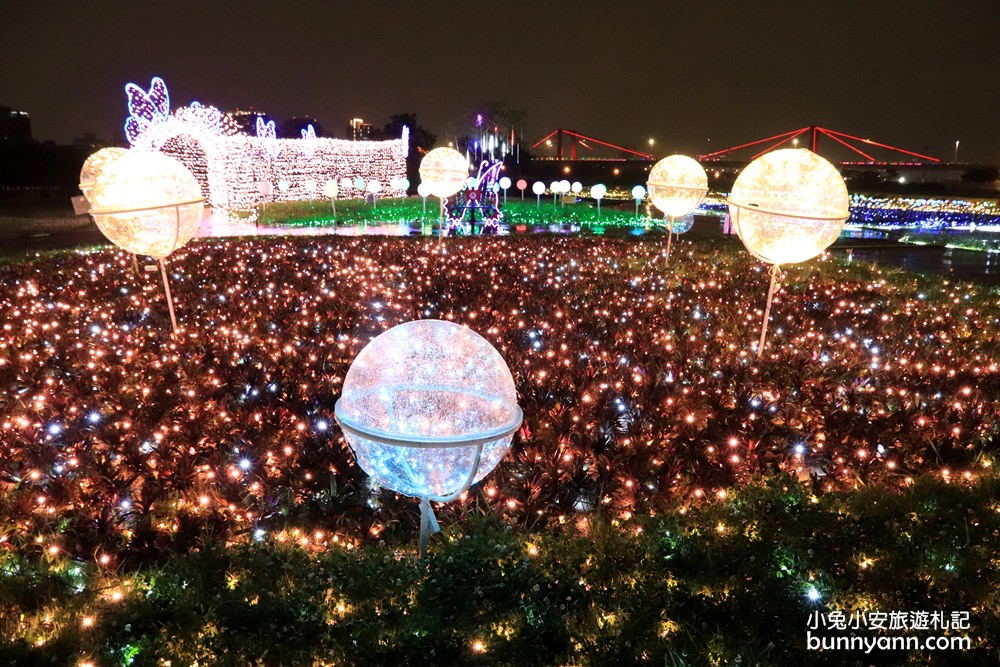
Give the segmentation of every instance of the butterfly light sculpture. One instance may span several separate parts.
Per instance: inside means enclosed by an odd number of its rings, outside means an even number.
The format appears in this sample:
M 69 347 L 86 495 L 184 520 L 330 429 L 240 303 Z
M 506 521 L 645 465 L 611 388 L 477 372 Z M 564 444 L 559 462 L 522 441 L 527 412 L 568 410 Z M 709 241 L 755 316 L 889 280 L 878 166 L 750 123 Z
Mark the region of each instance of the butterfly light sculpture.
M 160 77 L 153 77 L 148 91 L 133 83 L 126 84 L 125 90 L 128 101 L 129 116 L 124 125 L 126 136 L 133 147 L 157 149 L 156 130 L 166 123 L 170 115 L 169 94 L 165 83 Z
M 258 138 L 262 141 L 264 149 L 272 159 L 277 158 L 281 148 L 280 144 L 277 140 L 276 135 L 275 122 L 271 120 L 265 123 L 263 118 L 258 116 L 256 122 L 256 133 Z

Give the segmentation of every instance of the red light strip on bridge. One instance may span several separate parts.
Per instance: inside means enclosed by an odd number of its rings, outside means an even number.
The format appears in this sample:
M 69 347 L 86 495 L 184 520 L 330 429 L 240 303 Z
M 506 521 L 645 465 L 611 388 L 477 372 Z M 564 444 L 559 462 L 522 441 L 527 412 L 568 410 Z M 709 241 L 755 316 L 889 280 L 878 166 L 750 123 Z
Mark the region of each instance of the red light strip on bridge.
M 744 148 L 779 139 L 791 138 L 808 130 L 809 126 L 803 128 L 780 134 L 768 137 L 744 144 L 707 154 L 700 155 L 698 159 L 707 159 L 735 151 Z
M 787 137 L 772 145 L 766 149 L 758 153 L 751 158 L 750 157 L 751 161 L 770 151 L 775 149 L 789 141 L 797 137 L 809 129 L 805 128 L 797 133 Z
M 941 162 L 936 158 L 888 145 L 839 132 L 834 131 L 823 128 L 818 128 L 828 135 L 837 135 L 841 137 L 897 152 L 935 162 Z
M 535 148 L 556 134 L 560 132 L 578 139 L 588 141 L 618 150 L 647 159 L 653 159 L 652 155 L 633 150 L 620 146 L 599 140 L 595 138 L 586 136 L 569 130 L 561 129 L 557 129 L 535 143 L 531 148 Z
M 816 128 L 826 136 L 836 141 L 851 150 L 863 156 L 872 162 L 878 162 L 874 157 L 867 154 L 846 142 L 822 128 Z

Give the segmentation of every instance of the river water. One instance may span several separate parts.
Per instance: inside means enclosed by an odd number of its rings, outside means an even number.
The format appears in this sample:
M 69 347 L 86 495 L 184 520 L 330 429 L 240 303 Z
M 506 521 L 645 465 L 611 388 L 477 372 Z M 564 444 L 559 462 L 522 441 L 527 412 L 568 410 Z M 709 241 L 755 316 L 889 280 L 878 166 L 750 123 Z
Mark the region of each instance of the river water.
M 1000 286 L 1000 255 L 940 246 L 922 246 L 896 243 L 897 233 L 866 230 L 847 231 L 829 250 L 835 255 L 843 257 L 848 261 L 869 262 L 896 267 L 919 274 L 946 276 L 958 280 L 966 280 L 993 286 Z M 251 222 L 235 221 L 217 213 L 208 213 L 198 235 L 202 237 L 234 236 L 355 234 L 406 235 L 428 233 L 429 229 L 412 229 L 396 224 L 370 225 L 366 227 L 341 227 L 335 230 L 328 227 L 255 227 Z M 39 234 L 29 238 L 4 239 L 1 255 L 11 255 L 26 251 L 77 247 L 107 243 L 96 227 L 58 234 Z M 722 233 L 721 218 L 714 216 L 696 216 L 692 229 L 680 238 L 697 242 L 698 238 L 717 237 Z M 588 233 L 638 237 L 655 235 L 662 236 L 662 231 L 637 226 L 633 228 L 590 228 Z M 510 233 L 579 233 L 578 229 L 565 225 L 510 229 Z

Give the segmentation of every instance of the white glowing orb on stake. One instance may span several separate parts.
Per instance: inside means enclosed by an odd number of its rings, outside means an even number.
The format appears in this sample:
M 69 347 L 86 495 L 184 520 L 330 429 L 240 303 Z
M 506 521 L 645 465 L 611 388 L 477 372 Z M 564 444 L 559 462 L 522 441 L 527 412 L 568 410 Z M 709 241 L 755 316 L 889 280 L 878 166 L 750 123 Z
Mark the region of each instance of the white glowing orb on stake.
M 707 174 L 704 169 L 695 159 L 682 155 L 671 155 L 657 162 L 650 172 L 647 185 L 650 198 L 654 205 L 668 218 L 666 260 L 669 262 L 672 237 L 674 233 L 683 233 L 676 231 L 675 219 L 689 214 L 702 202 L 708 190 Z
M 361 351 L 348 370 L 334 413 L 359 464 L 378 485 L 421 499 L 421 554 L 425 553 L 428 534 L 438 529 L 428 501 L 449 502 L 487 475 L 505 455 L 522 420 L 512 376 L 504 359 L 488 341 L 467 327 L 441 320 L 418 320 L 399 325 L 379 335 Z
M 757 354 L 762 354 L 773 295 L 776 289 L 779 265 L 802 262 L 819 255 L 837 239 L 850 215 L 848 191 L 843 178 L 831 163 L 807 149 L 782 149 L 768 153 L 750 163 L 737 178 L 728 201 L 733 227 L 749 252 L 759 259 L 772 264 L 771 281 Z
M 536 208 L 540 208 L 540 196 L 545 193 L 546 187 L 544 183 L 540 181 L 536 181 L 532 186 L 532 190 L 535 195 L 536 193 Z
M 330 200 L 332 208 L 332 213 L 334 217 L 334 223 L 336 223 L 336 199 L 339 193 L 339 187 L 337 181 L 333 179 L 327 181 L 323 188 L 324 195 Z
M 635 215 L 638 220 L 638 211 L 641 200 L 646 197 L 646 189 L 641 185 L 637 185 L 632 188 L 631 193 L 632 198 L 635 200 Z
M 174 159 L 155 151 L 129 151 L 104 169 L 96 178 L 90 190 L 91 214 L 99 229 L 114 244 L 132 253 L 147 255 L 159 260 L 173 329 L 178 330 L 163 260 L 193 237 L 200 227 L 204 199 L 198 182 L 188 169 Z
M 445 147 L 441 147 L 430 150 L 422 159 L 419 168 L 422 184 L 426 184 L 431 195 L 439 197 L 441 201 L 439 221 L 439 240 L 443 242 L 443 238 L 446 232 L 444 222 L 445 199 L 458 193 L 466 184 L 469 177 L 469 162 L 463 154 L 451 148 Z
M 499 187 L 503 190 L 504 196 L 504 206 L 507 202 L 507 190 L 511 187 L 512 183 L 511 179 L 507 176 L 503 176 L 498 180 Z

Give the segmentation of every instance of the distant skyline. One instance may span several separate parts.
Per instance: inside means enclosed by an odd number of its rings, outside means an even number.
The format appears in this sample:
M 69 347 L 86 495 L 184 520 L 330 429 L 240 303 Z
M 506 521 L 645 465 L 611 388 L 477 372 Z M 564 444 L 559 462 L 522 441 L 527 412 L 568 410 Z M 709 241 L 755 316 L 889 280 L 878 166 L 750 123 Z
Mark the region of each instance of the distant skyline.
M 347 4 L 301 0 L 285 3 L 173 0 L 161 3 L 113 0 L 93 4 L 60 0 L 19 3 L 5 1 L 0 26 L 0 105 L 30 112 L 34 137 L 67 143 L 89 131 L 103 138 L 116 138 L 127 115 L 123 86 L 130 81 L 145 86 L 158 74 L 168 83 L 173 109 L 196 100 L 225 109 L 254 107 L 278 118 L 315 116 L 331 135 L 343 136 L 349 118 L 360 117 L 380 128 L 392 113 L 416 112 L 420 123 L 446 143 L 451 128 L 484 101 L 497 100 L 526 111 L 525 140 L 536 139 L 561 126 L 644 151 L 653 137 L 657 155 L 678 152 L 696 155 L 813 123 L 951 160 L 958 140 L 960 161 L 1000 162 L 1000 95 L 1000 2 L 984 0 L 945 3 L 938 0 L 812 2 L 808 0 L 697 3 L 653 0 L 474 3 L 446 0 Z

